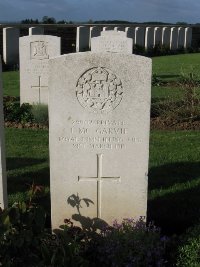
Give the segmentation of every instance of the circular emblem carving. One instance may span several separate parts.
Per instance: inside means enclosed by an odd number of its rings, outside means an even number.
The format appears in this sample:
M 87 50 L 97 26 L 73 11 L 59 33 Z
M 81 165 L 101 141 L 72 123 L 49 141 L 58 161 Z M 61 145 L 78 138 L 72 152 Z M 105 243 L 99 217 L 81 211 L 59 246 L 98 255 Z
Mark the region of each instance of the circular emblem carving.
M 97 67 L 90 69 L 83 74 L 79 79 L 77 83 L 76 91 L 76 95 L 79 102 L 83 107 L 88 109 L 91 111 L 99 113 L 109 112 L 117 107 L 122 99 L 123 93 L 122 83 L 120 79 L 108 69 L 101 67 Z

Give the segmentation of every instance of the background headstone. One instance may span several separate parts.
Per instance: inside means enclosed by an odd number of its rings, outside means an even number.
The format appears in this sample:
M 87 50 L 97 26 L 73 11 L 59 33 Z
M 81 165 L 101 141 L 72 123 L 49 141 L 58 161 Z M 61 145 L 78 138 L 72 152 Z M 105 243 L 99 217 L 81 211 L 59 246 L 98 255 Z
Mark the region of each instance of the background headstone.
M 154 28 L 152 27 L 146 27 L 145 36 L 145 49 L 147 49 L 147 50 L 153 47 L 154 45 Z
M 1 54 L 0 56 L 0 207 L 3 209 L 7 207 L 7 187 L 6 170 L 5 151 L 4 128 L 4 124 L 3 109 L 3 96 L 2 77 L 2 71 Z
M 176 50 L 178 47 L 178 28 L 176 27 L 172 27 L 171 30 L 170 45 L 170 49 L 172 50 Z
M 110 52 L 127 53 L 132 54 L 133 46 L 133 39 L 129 38 L 127 38 L 127 34 L 126 32 L 108 31 L 102 31 L 101 34 L 101 36 L 97 37 L 91 38 L 91 51 L 94 52 L 98 53 L 99 52 Z
M 50 141 L 51 204 L 52 224 L 53 230 L 62 225 L 65 218 L 72 218 L 84 227 L 91 227 L 103 222 L 112 223 L 114 219 L 121 220 L 125 218 L 146 216 L 147 200 L 147 181 L 149 146 L 150 105 L 151 79 L 151 59 L 135 55 L 112 53 L 98 53 L 86 52 L 65 55 L 50 60 L 49 101 Z
M 140 46 L 143 47 L 145 46 L 145 28 L 141 27 L 136 27 L 135 30 L 135 44 Z
M 115 29 L 113 30 L 118 31 L 125 31 L 125 27 L 121 26 L 117 26 L 113 28 Z
M 154 30 L 154 46 L 157 45 L 162 45 L 162 28 L 160 27 L 155 27 Z
M 29 30 L 29 35 L 41 35 L 39 34 L 44 35 L 44 28 L 40 27 L 30 27 Z
M 76 52 L 80 52 L 87 51 L 89 50 L 90 42 L 90 27 L 84 26 L 79 26 L 78 28 L 77 26 L 76 43 Z
M 19 35 L 20 33 L 18 28 L 15 28 L 10 27 L 6 28 L 3 28 L 3 59 L 6 65 L 14 65 L 19 63 Z
M 135 43 L 135 27 L 126 27 L 125 30 L 126 33 L 128 38 L 132 38 L 133 40 L 133 46 Z
M 170 43 L 171 29 L 168 27 L 163 27 L 162 36 L 162 45 L 167 46 L 165 47 L 170 47 Z
M 185 29 L 183 27 L 179 27 L 178 30 L 178 48 L 184 48 L 185 38 Z
M 188 48 L 191 47 L 192 37 L 192 28 L 188 27 L 186 28 L 185 29 L 185 37 L 184 48 Z
M 30 36 L 20 37 L 20 104 L 25 103 L 36 104 L 40 103 L 44 104 L 48 104 L 48 74 L 49 76 L 48 62 L 50 57 L 60 56 L 60 37 L 53 36 L 47 35 L 34 35 Z
M 114 30 L 114 26 L 104 26 L 103 29 L 103 31 L 107 31 Z
M 90 38 L 89 47 L 91 50 L 91 38 L 100 36 L 101 35 L 101 31 L 102 31 L 101 27 L 95 26 L 91 27 L 90 28 Z

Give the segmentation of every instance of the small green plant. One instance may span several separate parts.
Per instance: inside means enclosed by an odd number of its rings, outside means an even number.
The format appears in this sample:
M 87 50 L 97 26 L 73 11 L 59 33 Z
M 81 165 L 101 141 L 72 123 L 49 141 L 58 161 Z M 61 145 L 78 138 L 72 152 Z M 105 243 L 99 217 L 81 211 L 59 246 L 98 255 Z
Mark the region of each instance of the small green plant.
M 48 106 L 44 104 L 36 104 L 38 105 L 33 105 L 31 110 L 34 120 L 34 122 L 45 125 L 48 125 Z

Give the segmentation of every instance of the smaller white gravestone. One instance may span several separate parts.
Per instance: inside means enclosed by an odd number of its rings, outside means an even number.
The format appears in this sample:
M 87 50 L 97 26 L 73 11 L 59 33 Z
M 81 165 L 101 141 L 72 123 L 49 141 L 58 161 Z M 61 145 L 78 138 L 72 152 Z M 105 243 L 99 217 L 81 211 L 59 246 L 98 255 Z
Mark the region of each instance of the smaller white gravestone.
M 30 27 L 29 30 L 29 35 L 44 35 L 44 28 L 40 27 Z
M 100 37 L 95 37 L 91 39 L 91 51 L 94 52 L 98 53 L 99 52 L 112 52 L 116 53 L 117 52 L 119 53 L 132 54 L 133 44 L 133 39 L 127 37 L 127 33 L 126 32 L 108 31 L 102 31 Z
M 152 27 L 146 27 L 145 36 L 145 49 L 147 49 L 147 50 L 153 47 L 154 45 L 154 28 Z
M 20 37 L 20 103 L 41 104 L 48 104 L 48 79 L 49 71 L 48 64 L 50 57 L 60 56 L 60 37 L 53 36 L 47 35 L 34 35 L 30 36 Z
M 136 27 L 135 32 L 135 44 L 139 46 L 144 47 L 145 45 L 145 28 L 141 27 Z
M 171 29 L 168 27 L 163 27 L 162 36 L 162 45 L 167 46 L 165 47 L 170 47 L 170 43 Z
M 89 50 L 90 42 L 90 27 L 86 26 L 79 26 L 78 28 L 77 26 L 76 43 L 76 52 L 80 52 L 87 51 Z
M 181 27 L 179 27 L 178 30 L 178 48 L 184 48 L 185 40 L 185 28 Z
M 5 63 L 5 64 L 9 65 L 18 64 L 19 62 L 19 37 L 20 33 L 18 28 L 15 28 L 10 27 L 6 28 L 3 28 L 3 59 Z
M 2 72 L 1 55 L 0 57 L 0 208 L 4 209 L 5 208 L 7 207 L 7 187 L 6 170 L 5 151 L 4 129 L 3 107 L 3 96 L 2 77 Z
M 186 28 L 185 29 L 185 37 L 184 48 L 188 48 L 191 47 L 192 39 L 192 28 L 188 27 Z
M 175 50 L 177 50 L 178 46 L 178 28 L 176 27 L 172 27 L 171 29 L 170 44 L 170 49 L 174 51 Z
M 159 45 L 163 44 L 162 43 L 162 28 L 160 27 L 155 27 L 154 32 L 154 46 Z
M 107 31 L 114 30 L 114 26 L 104 26 L 103 29 L 103 31 Z
M 128 38 L 132 38 L 133 40 L 133 46 L 135 43 L 135 27 L 126 27 L 125 30 L 126 33 Z

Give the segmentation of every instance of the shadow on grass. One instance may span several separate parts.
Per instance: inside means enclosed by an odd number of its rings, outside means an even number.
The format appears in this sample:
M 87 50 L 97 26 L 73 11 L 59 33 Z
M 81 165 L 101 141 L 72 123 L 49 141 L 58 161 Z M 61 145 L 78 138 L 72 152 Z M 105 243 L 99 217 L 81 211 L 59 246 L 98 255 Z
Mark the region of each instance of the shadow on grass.
M 9 194 L 11 194 L 19 192 L 24 192 L 28 190 L 30 185 L 34 182 L 36 185 L 49 186 L 50 184 L 50 174 L 49 169 L 47 166 L 46 168 L 38 169 L 40 170 L 30 171 L 25 172 L 22 174 L 9 175 L 7 176 L 8 182 L 8 190 Z
M 18 169 L 29 166 L 34 166 L 32 165 L 40 164 L 46 162 L 46 159 L 42 159 L 28 158 L 21 158 L 10 157 L 6 158 L 6 167 L 7 171 Z
M 161 189 L 165 189 L 170 187 L 178 183 L 183 183 L 188 182 L 195 179 L 200 178 L 200 162 L 175 162 L 177 163 L 163 165 L 156 167 L 154 167 L 150 168 L 149 173 L 149 190 L 158 189 L 163 188 Z
M 180 76 L 181 75 L 173 74 L 164 74 L 160 75 L 157 75 L 158 78 L 166 79 L 179 78 Z
M 187 228 L 195 225 L 199 221 L 200 215 L 200 186 L 198 182 L 194 182 L 200 177 L 200 162 L 176 162 L 178 163 L 169 164 L 157 167 L 151 168 L 149 174 L 149 191 L 154 190 L 161 190 L 160 193 L 163 189 L 163 195 L 148 200 L 148 211 L 147 213 L 148 221 L 154 221 L 157 226 L 161 227 L 163 233 L 168 234 L 180 234 L 184 232 Z M 169 188 L 176 184 L 178 184 L 176 192 L 176 187 L 172 192 Z M 184 187 L 181 191 L 181 185 L 184 185 Z M 168 191 L 164 192 L 165 189 L 169 189 Z

